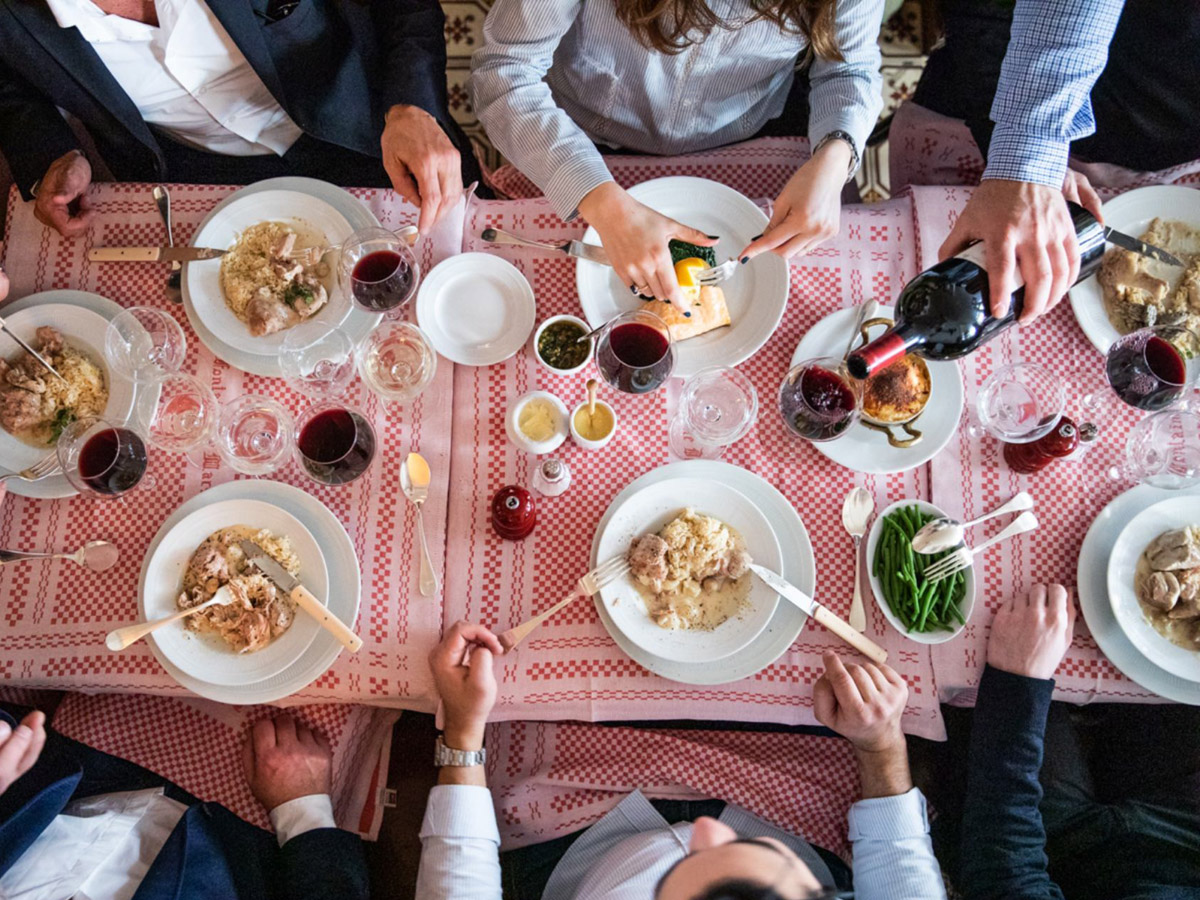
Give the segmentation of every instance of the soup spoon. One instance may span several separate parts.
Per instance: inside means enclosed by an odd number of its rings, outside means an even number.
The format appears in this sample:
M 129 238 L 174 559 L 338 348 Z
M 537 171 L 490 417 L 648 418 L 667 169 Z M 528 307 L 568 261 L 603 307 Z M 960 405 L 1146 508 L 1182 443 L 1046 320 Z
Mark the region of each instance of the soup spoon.
M 914 551 L 923 554 L 933 554 L 963 545 L 966 529 L 997 516 L 1031 509 L 1035 503 L 1028 492 L 1022 491 L 998 508 L 970 521 L 963 523 L 946 516 L 930 521 L 917 532 L 912 539 L 912 547 Z
M 96 539 L 87 543 L 73 553 L 39 553 L 4 550 L 0 549 L 0 565 L 12 562 L 40 559 L 67 559 L 95 572 L 105 571 L 115 565 L 119 557 L 119 550 L 113 543 Z

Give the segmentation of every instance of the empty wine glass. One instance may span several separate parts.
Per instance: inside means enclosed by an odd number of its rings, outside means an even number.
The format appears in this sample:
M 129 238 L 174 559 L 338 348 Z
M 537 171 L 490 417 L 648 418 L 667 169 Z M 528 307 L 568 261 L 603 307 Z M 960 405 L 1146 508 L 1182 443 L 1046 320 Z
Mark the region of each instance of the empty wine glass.
M 1141 329 L 1122 337 L 1112 344 L 1106 356 L 1106 371 L 1109 383 L 1117 396 L 1126 403 L 1136 408 L 1149 411 L 1161 410 L 1184 398 L 1195 386 L 1200 375 L 1200 336 L 1185 327 L 1173 325 L 1161 325 Z
M 1126 444 L 1123 464 L 1112 466 L 1108 476 L 1115 481 L 1133 480 L 1162 489 L 1180 490 L 1200 484 L 1200 414 L 1186 410 L 1172 409 L 1158 412 L 1144 418 L 1130 431 Z
M 182 328 L 173 316 L 163 311 L 148 307 L 134 307 L 121 312 L 109 322 L 105 336 L 105 358 L 113 371 L 138 383 L 156 381 L 180 370 L 186 354 L 186 338 Z
M 212 391 L 193 377 L 184 373 L 174 373 L 161 379 L 159 395 L 146 427 L 146 438 L 153 446 L 166 452 L 186 454 L 189 462 L 203 468 L 203 453 L 212 443 L 219 414 L 217 401 Z
M 153 481 L 146 476 L 148 460 L 145 442 L 133 429 L 118 425 L 99 417 L 85 417 L 70 424 L 62 432 L 56 446 L 56 452 L 63 472 L 70 484 L 83 494 L 106 498 L 118 497 L 140 485 L 150 487 Z
M 420 266 L 410 247 L 409 237 L 416 234 L 416 229 L 410 226 L 395 232 L 379 227 L 370 227 L 355 232 L 341 245 L 339 267 L 340 281 L 344 289 L 358 306 L 371 313 L 387 313 L 389 318 L 398 317 L 400 311 L 415 295 L 420 276 Z
M 413 324 L 384 322 L 369 333 L 358 348 L 358 370 L 364 381 L 370 389 L 386 402 L 407 403 L 419 396 L 433 379 L 437 365 L 436 353 L 424 333 Z
M 345 330 L 317 321 L 300 324 L 290 329 L 281 346 L 280 363 L 284 378 L 290 387 L 309 397 L 320 400 L 342 397 L 355 376 L 355 344 Z
M 1027 443 L 1037 440 L 1050 432 L 1062 416 L 1066 401 L 1066 387 L 1057 375 L 1042 367 L 1031 363 L 1018 363 L 1002 367 L 992 374 L 980 387 L 976 404 L 978 423 L 988 434 L 1005 443 Z
M 725 448 L 744 437 L 753 425 L 758 413 L 757 393 L 751 381 L 736 369 L 725 367 L 709 367 L 698 372 L 687 381 L 669 430 L 669 444 L 672 452 L 681 459 L 718 459 L 723 453 Z
M 253 394 L 241 396 L 222 409 L 217 431 L 217 447 L 223 459 L 239 473 L 256 476 L 269 475 L 279 470 L 288 458 L 293 422 L 292 416 L 281 404 L 270 398 Z

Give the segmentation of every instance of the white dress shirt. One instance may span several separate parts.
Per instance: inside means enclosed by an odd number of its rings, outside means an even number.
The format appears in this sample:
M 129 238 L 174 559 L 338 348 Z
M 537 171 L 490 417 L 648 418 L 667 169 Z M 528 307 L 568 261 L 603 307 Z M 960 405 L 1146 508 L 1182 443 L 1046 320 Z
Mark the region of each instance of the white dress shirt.
M 432 789 L 420 835 L 423 844 L 416 895 L 424 900 L 500 900 L 502 893 L 499 859 L 499 837 L 492 798 L 486 787 L 446 784 Z M 849 837 L 853 846 L 854 895 L 861 900 L 937 900 L 946 896 L 940 869 L 933 852 L 924 796 L 916 787 L 903 795 L 863 800 L 853 805 L 849 814 Z M 573 900 L 620 900 L 649 897 L 659 878 L 686 853 L 692 825 L 680 822 L 666 830 L 647 831 L 624 840 L 595 865 L 590 876 L 582 880 Z
M 203 0 L 156 0 L 158 27 L 106 13 L 89 0 L 44 0 L 62 28 L 76 27 L 136 106 L 146 122 L 180 143 L 222 155 L 243 156 L 284 154 L 303 133 L 280 106 Z
M 130 900 L 188 807 L 164 795 L 162 787 L 143 790 L 96 795 L 69 803 L 0 879 L 0 899 L 9 900 Z M 303 796 L 278 806 L 269 813 L 280 846 L 298 835 L 314 829 L 336 827 L 328 794 Z

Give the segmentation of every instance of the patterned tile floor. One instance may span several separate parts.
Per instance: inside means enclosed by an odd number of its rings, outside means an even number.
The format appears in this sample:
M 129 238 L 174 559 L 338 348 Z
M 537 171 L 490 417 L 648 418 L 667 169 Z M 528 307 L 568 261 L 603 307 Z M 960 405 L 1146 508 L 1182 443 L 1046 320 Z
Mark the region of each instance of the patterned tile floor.
M 447 18 L 445 32 L 448 55 L 447 77 L 451 109 L 455 117 L 475 142 L 484 161 L 492 169 L 500 163 L 500 155 L 490 144 L 469 102 L 466 87 L 471 55 L 483 42 L 483 21 L 493 0 L 441 0 Z M 899 10 L 884 23 L 880 36 L 883 64 L 884 117 L 889 116 L 898 104 L 913 93 L 925 62 L 921 49 L 921 10 L 918 0 L 904 0 Z M 889 198 L 890 192 L 888 182 L 887 141 L 867 149 L 858 178 L 860 193 L 867 202 Z

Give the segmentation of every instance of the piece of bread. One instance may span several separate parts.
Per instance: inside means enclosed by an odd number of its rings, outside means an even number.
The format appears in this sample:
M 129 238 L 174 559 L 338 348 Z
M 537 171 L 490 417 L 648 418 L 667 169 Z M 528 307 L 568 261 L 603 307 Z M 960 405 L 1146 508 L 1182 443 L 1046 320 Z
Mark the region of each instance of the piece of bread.
M 672 340 L 679 341 L 698 336 L 731 324 L 731 320 L 723 291 L 719 286 L 681 287 L 684 298 L 689 305 L 690 317 L 686 317 L 680 309 L 666 301 L 653 300 L 643 303 L 641 308 L 656 314 L 667 323 Z

